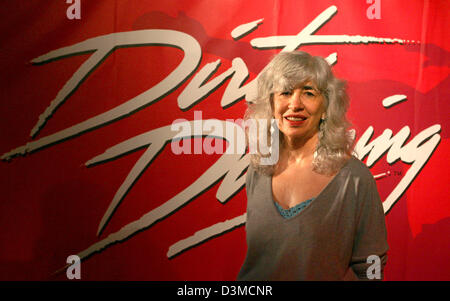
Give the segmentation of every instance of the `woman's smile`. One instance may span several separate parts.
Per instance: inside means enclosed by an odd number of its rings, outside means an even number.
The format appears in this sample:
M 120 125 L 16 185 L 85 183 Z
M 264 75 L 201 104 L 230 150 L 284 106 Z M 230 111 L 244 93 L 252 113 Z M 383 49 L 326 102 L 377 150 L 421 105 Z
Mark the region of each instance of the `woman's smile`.
M 284 116 L 284 119 L 287 120 L 288 124 L 293 127 L 295 127 L 303 125 L 307 118 L 305 115 L 299 114 L 288 114 Z

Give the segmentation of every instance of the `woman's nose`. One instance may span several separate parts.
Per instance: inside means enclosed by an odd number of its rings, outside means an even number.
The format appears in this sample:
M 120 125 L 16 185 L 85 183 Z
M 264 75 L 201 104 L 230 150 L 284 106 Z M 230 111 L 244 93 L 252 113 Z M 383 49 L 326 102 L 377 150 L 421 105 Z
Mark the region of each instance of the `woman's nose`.
M 295 91 L 291 96 L 289 100 L 289 109 L 294 110 L 292 111 L 299 110 L 300 110 L 304 108 L 303 103 L 301 97 L 301 93 L 300 93 L 297 91 Z

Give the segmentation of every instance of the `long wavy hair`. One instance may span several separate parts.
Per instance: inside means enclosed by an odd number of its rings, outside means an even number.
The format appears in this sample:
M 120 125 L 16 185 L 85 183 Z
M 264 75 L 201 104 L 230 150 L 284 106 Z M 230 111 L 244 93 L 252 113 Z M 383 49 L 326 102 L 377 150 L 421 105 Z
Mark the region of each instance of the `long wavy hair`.
M 291 52 L 282 52 L 276 55 L 258 76 L 256 95 L 248 103 L 248 107 L 244 116 L 244 120 L 252 120 L 264 119 L 269 124 L 270 120 L 274 118 L 273 111 L 273 98 L 275 92 L 291 90 L 298 85 L 309 81 L 313 82 L 324 97 L 326 119 L 322 120 L 319 125 L 318 143 L 313 162 L 313 170 L 321 174 L 332 174 L 337 172 L 346 162 L 352 153 L 353 143 L 353 136 L 348 130 L 350 124 L 346 117 L 346 113 L 349 105 L 349 100 L 346 90 L 346 82 L 335 77 L 330 66 L 326 60 L 318 56 L 314 56 L 302 51 L 293 51 Z M 274 171 L 275 165 L 260 165 L 262 156 L 260 152 L 250 153 L 250 162 L 257 171 L 265 174 L 272 175 Z M 266 133 L 265 141 L 270 141 L 271 134 L 269 127 Z M 279 146 L 283 147 L 283 134 L 279 132 Z M 247 140 L 259 141 L 262 137 L 248 137 Z

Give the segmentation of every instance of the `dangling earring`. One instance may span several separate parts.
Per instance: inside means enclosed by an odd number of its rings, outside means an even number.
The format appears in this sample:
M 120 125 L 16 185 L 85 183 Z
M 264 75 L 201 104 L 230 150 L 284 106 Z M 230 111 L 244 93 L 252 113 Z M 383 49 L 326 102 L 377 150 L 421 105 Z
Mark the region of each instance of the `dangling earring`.
M 326 118 L 322 115 L 322 116 L 319 123 L 319 131 L 318 135 L 319 139 L 318 144 L 314 153 L 313 158 L 315 161 L 317 157 L 319 149 L 323 148 L 322 147 L 321 142 L 323 137 L 324 137 L 325 131 L 324 127 L 325 127 Z
M 319 149 L 323 148 L 321 142 L 324 136 L 325 132 L 324 125 L 325 127 L 326 118 L 321 117 L 319 124 L 319 130 L 318 137 L 319 139 L 318 144 L 314 153 L 313 158 L 315 161 L 317 157 Z
M 320 120 L 319 125 L 319 130 L 322 137 L 324 134 L 324 128 L 326 120 L 326 118 L 322 117 Z

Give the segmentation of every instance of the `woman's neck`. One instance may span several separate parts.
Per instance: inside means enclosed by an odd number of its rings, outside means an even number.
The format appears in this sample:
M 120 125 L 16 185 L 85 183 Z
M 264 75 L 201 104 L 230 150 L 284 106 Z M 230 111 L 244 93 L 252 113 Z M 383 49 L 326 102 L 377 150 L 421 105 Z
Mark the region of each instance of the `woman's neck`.
M 317 147 L 318 141 L 318 133 L 315 133 L 312 137 L 304 138 L 289 138 L 285 136 L 283 143 L 283 152 L 282 156 L 284 156 L 288 163 L 293 163 L 298 164 L 305 161 L 312 161 L 315 152 Z

